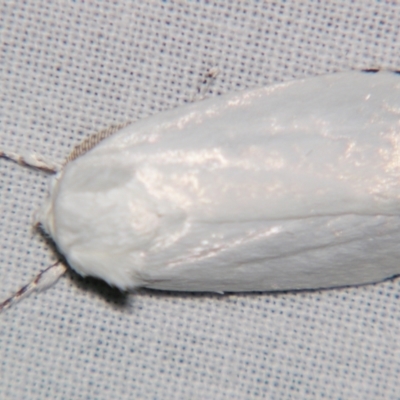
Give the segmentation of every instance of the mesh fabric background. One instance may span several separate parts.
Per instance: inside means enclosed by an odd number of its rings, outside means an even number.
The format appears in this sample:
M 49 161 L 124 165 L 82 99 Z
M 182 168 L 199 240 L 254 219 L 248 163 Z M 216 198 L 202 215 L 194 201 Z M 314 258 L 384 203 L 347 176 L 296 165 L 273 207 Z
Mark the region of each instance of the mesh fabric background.
M 364 287 L 300 293 L 220 295 L 163 293 L 144 290 L 126 297 L 95 280 L 82 279 L 71 272 L 45 293 L 32 296 L 0 316 L 0 399 L 7 399 L 300 399 L 400 399 L 400 279 Z M 180 105 L 195 97 L 204 76 L 212 66 L 221 71 L 206 96 L 309 76 L 344 70 L 379 67 L 400 69 L 400 7 L 396 2 L 382 1 L 187 2 L 77 1 L 51 2 L 44 0 L 18 1 L 1 1 L 0 18 L 1 34 L 0 148 L 22 154 L 36 153 L 60 163 L 76 144 L 95 131 L 116 123 L 139 119 Z M 53 261 L 55 255 L 45 241 L 32 227 L 32 220 L 47 191 L 48 176 L 0 158 L 0 298 L 5 298 Z

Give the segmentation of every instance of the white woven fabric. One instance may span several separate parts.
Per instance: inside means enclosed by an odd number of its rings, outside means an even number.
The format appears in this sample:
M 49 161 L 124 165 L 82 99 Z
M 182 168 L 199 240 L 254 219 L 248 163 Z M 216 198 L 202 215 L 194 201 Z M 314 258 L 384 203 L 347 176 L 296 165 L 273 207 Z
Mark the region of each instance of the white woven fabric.
M 84 280 L 71 272 L 48 291 L 30 297 L 0 316 L 0 399 L 191 399 L 400 399 L 400 279 L 363 287 L 302 293 L 221 295 L 183 294 L 143 291 L 124 297 L 104 284 L 90 279 Z M 22 154 L 35 153 L 55 162 L 61 162 L 76 144 L 95 131 L 116 123 L 138 119 L 179 105 L 193 98 L 209 68 L 216 67 L 221 71 L 206 96 L 307 76 L 342 70 L 381 67 L 400 70 L 400 4 L 380 1 L 347 1 L 207 2 L 77 1 L 16 0 L 0 2 L 1 37 L 0 148 Z M 48 244 L 32 227 L 33 216 L 46 194 L 48 176 L 0 158 L 0 299 L 5 298 L 53 261 L 55 256 Z

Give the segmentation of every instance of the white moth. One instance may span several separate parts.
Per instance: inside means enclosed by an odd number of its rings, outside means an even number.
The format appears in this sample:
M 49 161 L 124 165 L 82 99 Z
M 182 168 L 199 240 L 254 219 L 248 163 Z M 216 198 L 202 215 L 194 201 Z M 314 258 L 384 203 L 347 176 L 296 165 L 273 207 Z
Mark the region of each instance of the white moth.
M 126 126 L 82 155 L 69 162 L 51 181 L 50 194 L 38 216 L 41 225 L 52 238 L 70 266 L 81 275 L 97 277 L 123 290 L 141 287 L 182 291 L 270 291 L 325 288 L 377 282 L 400 273 L 400 76 L 390 72 L 348 72 L 275 85 L 269 87 L 225 95 L 181 107 Z M 56 277 L 64 271 L 64 267 L 57 263 L 52 274 Z

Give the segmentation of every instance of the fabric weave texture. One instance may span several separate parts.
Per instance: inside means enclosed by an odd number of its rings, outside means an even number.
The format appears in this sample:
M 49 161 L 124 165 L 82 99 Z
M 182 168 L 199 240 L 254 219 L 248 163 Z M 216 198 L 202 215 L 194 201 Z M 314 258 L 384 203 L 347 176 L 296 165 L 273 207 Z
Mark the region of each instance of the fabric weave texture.
M 172 293 L 144 290 L 126 296 L 93 279 L 83 279 L 71 271 L 51 289 L 32 296 L 0 315 L 0 399 L 172 399 L 176 400 L 215 399 L 371 399 L 400 400 L 400 278 L 362 287 L 293 293 L 209 294 Z M 387 1 L 207 1 L 78 1 L 17 0 L 0 2 L 0 79 L 0 149 L 24 155 L 34 153 L 60 164 L 76 145 L 91 134 L 112 125 L 140 119 L 200 98 L 304 77 L 355 69 L 383 68 L 400 71 L 400 3 Z M 49 176 L 0 158 L 0 300 L 7 297 L 57 258 L 50 244 L 33 227 L 34 215 L 46 195 Z M 212 68 L 218 68 L 218 75 L 208 87 L 207 75 Z

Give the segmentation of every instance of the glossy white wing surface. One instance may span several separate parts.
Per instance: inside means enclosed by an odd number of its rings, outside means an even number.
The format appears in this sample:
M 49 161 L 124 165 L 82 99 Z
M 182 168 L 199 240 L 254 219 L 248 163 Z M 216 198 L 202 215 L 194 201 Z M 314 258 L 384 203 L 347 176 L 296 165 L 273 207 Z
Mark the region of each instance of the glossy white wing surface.
M 53 182 L 51 194 L 40 214 L 40 220 L 70 264 L 79 274 L 98 277 L 122 289 L 138 287 L 191 291 L 265 291 L 331 287 L 376 282 L 400 273 L 400 75 L 388 72 L 370 73 L 350 72 L 291 82 L 214 98 L 159 114 L 126 127 L 65 167 Z

